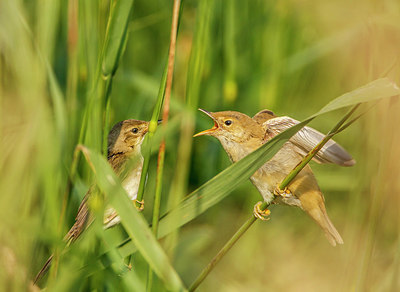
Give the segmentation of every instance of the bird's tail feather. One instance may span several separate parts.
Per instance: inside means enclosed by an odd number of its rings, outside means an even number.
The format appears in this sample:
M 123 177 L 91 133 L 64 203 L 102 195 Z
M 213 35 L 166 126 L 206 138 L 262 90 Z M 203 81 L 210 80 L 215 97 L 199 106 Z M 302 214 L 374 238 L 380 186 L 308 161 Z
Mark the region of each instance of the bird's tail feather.
M 336 242 L 338 244 L 343 244 L 344 242 L 341 236 L 333 224 L 330 220 L 327 214 L 326 217 L 327 227 L 321 227 L 324 229 L 325 235 L 330 243 L 332 244 L 330 245 L 336 246 Z
M 338 244 L 342 244 L 344 243 L 342 238 L 337 230 L 329 218 L 325 208 L 317 210 L 313 210 L 312 212 L 308 212 L 308 213 L 318 224 L 321 227 L 325 233 L 325 235 L 328 240 L 332 246 L 336 246 Z
M 91 219 L 88 212 L 88 208 L 86 204 L 87 196 L 85 196 L 78 211 L 78 215 L 77 215 L 75 224 L 71 228 L 64 238 L 64 242 L 66 242 L 67 247 L 78 238 L 88 225 L 92 222 L 92 217 Z M 41 270 L 39 271 L 34 280 L 34 285 L 44 276 L 51 264 L 53 258 L 52 254 L 45 263 Z

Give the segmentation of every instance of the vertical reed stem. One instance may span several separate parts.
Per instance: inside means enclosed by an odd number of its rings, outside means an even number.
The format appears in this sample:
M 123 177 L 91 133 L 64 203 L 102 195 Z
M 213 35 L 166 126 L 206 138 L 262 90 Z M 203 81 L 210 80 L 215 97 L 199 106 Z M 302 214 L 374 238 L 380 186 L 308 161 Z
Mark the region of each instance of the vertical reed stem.
M 176 46 L 177 33 L 179 17 L 180 7 L 180 0 L 174 0 L 172 20 L 171 29 L 168 61 L 167 80 L 166 78 L 165 96 L 162 119 L 163 119 L 163 127 L 167 126 L 169 115 L 170 105 L 170 101 L 172 85 L 174 66 Z M 153 208 L 153 212 L 152 227 L 153 233 L 157 238 L 158 225 L 159 221 L 160 207 L 162 187 L 162 179 L 165 156 L 165 140 L 162 141 L 159 148 L 158 163 L 157 167 L 156 190 L 155 199 Z M 147 282 L 147 291 L 152 291 L 153 273 L 151 267 L 149 266 Z

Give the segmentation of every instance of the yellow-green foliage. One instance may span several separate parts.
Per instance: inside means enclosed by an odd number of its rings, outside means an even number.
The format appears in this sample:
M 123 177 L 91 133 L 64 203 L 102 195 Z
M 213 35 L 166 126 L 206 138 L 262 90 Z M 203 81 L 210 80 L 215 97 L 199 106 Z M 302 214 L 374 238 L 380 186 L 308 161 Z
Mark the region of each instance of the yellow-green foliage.
M 73 223 L 77 208 L 88 187 L 96 180 L 106 198 L 123 190 L 109 182 L 110 170 L 100 155 L 110 126 L 121 120 L 131 118 L 148 120 L 152 117 L 167 60 L 172 8 L 172 1 L 47 0 L 39 1 L 3 0 L 0 4 L 0 287 L 6 291 L 24 291 L 50 254 L 56 250 L 57 264 L 39 284 L 55 291 L 95 290 L 140 291 L 145 290 L 148 264 L 155 273 L 153 291 L 187 288 L 221 247 L 251 214 L 254 204 L 261 199 L 256 189 L 244 178 L 242 183 L 233 176 L 251 176 L 251 160 L 268 159 L 267 149 L 277 150 L 277 144 L 267 146 L 238 166 L 232 166 L 222 174 L 232 178 L 231 190 L 225 184 L 228 180 L 208 181 L 231 165 L 222 148 L 213 138 L 191 139 L 192 134 L 208 127 L 211 123 L 195 110 L 199 107 L 212 111 L 235 110 L 251 115 L 264 108 L 301 120 L 306 119 L 336 97 L 348 92 L 352 104 L 358 96 L 352 90 L 385 76 L 399 84 L 400 8 L 398 1 L 256 1 L 222 0 L 184 1 L 180 17 L 169 123 L 165 131 L 158 130 L 153 139 L 147 184 L 144 191 L 145 205 L 144 216 L 138 215 L 122 196 L 113 201 L 122 218 L 122 226 L 103 231 L 100 220 L 96 221 L 81 239 L 65 250 L 62 237 Z M 343 246 L 332 248 L 316 225 L 298 209 L 280 206 L 271 206 L 271 221 L 255 223 L 210 274 L 200 288 L 205 291 L 366 291 L 395 291 L 400 289 L 399 271 L 400 267 L 399 213 L 400 199 L 400 134 L 400 103 L 396 97 L 382 99 L 364 116 L 335 139 L 348 149 L 358 163 L 351 168 L 311 164 L 325 197 L 329 214 L 345 241 Z M 165 214 L 191 192 L 202 199 L 187 199 L 173 212 L 161 219 L 159 232 L 161 236 L 174 231 L 173 235 L 157 243 L 146 223 L 151 221 L 152 202 L 155 189 L 156 152 L 161 135 L 166 138 L 166 157 L 163 176 L 161 214 Z M 385 78 L 362 94 L 362 100 L 393 96 L 397 91 Z M 310 125 L 326 133 L 345 114 L 342 109 L 316 117 Z M 73 153 L 78 143 L 86 146 L 95 174 L 80 151 Z M 122 259 L 132 253 L 132 271 L 126 268 Z M 98 201 L 93 213 L 101 215 L 102 201 Z

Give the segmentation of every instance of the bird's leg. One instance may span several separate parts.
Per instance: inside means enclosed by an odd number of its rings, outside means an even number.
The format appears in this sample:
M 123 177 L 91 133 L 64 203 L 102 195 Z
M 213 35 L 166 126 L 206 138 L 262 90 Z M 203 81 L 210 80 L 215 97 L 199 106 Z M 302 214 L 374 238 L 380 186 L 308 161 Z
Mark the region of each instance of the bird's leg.
M 269 217 L 270 213 L 271 213 L 269 209 L 261 210 L 260 206 L 261 206 L 263 202 L 260 201 L 254 205 L 253 214 L 255 217 L 263 221 L 266 221 L 270 219 Z
M 282 190 L 279 186 L 276 186 L 276 187 L 273 192 L 275 196 L 279 197 L 288 198 L 293 196 L 292 192 L 286 187 Z
M 134 205 L 138 210 L 139 211 L 143 211 L 144 209 L 144 200 L 138 201 L 140 200 L 134 199 L 136 200 L 133 200 Z

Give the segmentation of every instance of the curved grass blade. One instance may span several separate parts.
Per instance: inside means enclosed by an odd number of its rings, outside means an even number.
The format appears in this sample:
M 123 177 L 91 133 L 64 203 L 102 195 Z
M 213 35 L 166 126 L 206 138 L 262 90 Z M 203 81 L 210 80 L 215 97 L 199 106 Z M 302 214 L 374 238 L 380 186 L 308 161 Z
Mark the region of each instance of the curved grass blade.
M 160 221 L 159 233 L 158 236 L 162 237 L 183 225 L 192 220 L 227 196 L 234 188 L 245 181 L 262 165 L 276 153 L 287 140 L 304 126 L 317 116 L 345 107 L 375 100 L 394 96 L 400 94 L 400 90 L 396 84 L 386 78 L 382 78 L 374 81 L 353 91 L 347 93 L 333 100 L 315 114 L 311 116 L 299 124 L 287 130 L 276 136 L 261 147 L 241 160 L 233 164 L 197 189 L 188 196 L 180 203 L 178 207 L 167 213 Z M 136 250 L 135 246 L 130 242 L 123 242 L 120 247 L 120 251 L 123 256 L 128 255 Z
M 373 81 L 361 87 L 350 92 L 344 94 L 336 98 L 330 102 L 319 111 L 310 117 L 316 117 L 323 114 L 342 108 L 355 105 L 359 103 L 364 103 L 372 101 L 383 98 L 391 97 L 397 95 L 399 95 L 400 91 L 398 86 L 388 78 L 381 78 Z
M 275 154 L 288 139 L 314 118 L 322 114 L 345 107 L 382 98 L 398 95 L 400 92 L 399 88 L 387 78 L 382 78 L 374 81 L 364 86 L 343 95 L 335 99 L 329 103 L 319 111 L 301 123 L 291 128 L 272 139 L 267 143 L 252 153 L 236 163 L 230 166 L 190 194 L 178 207 L 167 214 L 160 223 L 160 236 L 166 235 L 174 229 L 185 224 L 221 200 L 240 184 L 249 179 L 251 175 Z
M 160 246 L 150 230 L 146 221 L 143 217 L 136 209 L 119 182 L 117 177 L 104 157 L 81 146 L 80 147 L 92 169 L 95 174 L 96 182 L 101 191 L 105 193 L 111 204 L 119 214 L 123 226 L 137 248 L 159 278 L 163 280 L 165 285 L 168 290 L 179 291 L 184 290 L 182 282 L 178 275 L 170 263 L 168 258 Z

